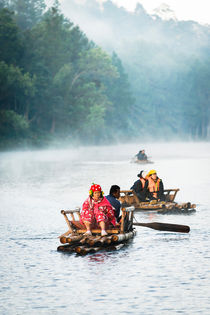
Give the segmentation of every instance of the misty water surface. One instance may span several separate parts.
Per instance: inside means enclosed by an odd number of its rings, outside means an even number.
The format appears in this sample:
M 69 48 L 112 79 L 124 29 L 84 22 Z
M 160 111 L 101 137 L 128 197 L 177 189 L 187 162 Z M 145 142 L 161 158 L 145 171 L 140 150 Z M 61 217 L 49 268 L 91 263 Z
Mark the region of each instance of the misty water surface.
M 1 206 L 0 241 L 1 251 L 0 272 L 1 286 L 0 291 L 1 299 L 0 314 L 209 314 L 210 303 L 209 294 L 209 264 L 210 184 L 210 143 L 139 144 L 129 145 L 120 145 L 108 147 L 80 147 L 72 149 L 8 153 L 0 153 L 0 202 Z M 156 169 L 166 188 L 180 188 L 176 201 L 185 202 L 189 201 L 197 204 L 197 212 L 192 215 L 163 215 L 152 213 L 137 213 L 135 216 L 138 221 L 147 222 L 156 221 L 190 225 L 191 229 L 190 234 L 184 234 L 161 232 L 137 226 L 138 235 L 130 244 L 119 252 L 103 252 L 81 257 L 74 254 L 68 255 L 55 251 L 60 242 L 57 237 L 68 229 L 60 211 L 62 209 L 70 209 L 81 205 L 87 195 L 92 182 L 100 183 L 106 195 L 112 184 L 117 184 L 123 189 L 129 189 L 135 180 L 141 168 L 149 171 L 150 167 Z M 144 168 L 129 162 L 139 149 L 144 149 L 155 163 Z

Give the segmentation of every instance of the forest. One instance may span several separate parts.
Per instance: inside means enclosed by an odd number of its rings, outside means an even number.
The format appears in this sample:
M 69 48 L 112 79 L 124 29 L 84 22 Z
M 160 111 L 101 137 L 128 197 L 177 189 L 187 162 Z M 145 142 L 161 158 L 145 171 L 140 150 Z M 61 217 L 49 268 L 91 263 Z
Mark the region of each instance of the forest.
M 98 37 L 92 36 L 76 21 L 64 15 L 60 9 L 59 2 L 55 1 L 52 7 L 47 9 L 44 0 L 1 0 L 0 5 L 0 149 L 32 146 L 41 147 L 56 141 L 61 143 L 106 144 L 125 141 L 151 139 L 183 139 L 210 140 L 210 62 L 208 57 L 210 52 L 209 27 L 201 26 L 194 22 L 176 22 L 153 19 L 139 6 L 133 16 L 121 8 L 117 8 L 109 0 L 101 14 L 96 3 L 93 11 L 91 6 L 83 8 L 87 14 L 95 14 L 105 23 L 113 26 L 113 36 L 105 38 L 98 28 Z M 167 28 L 168 35 L 148 42 L 145 30 L 140 25 L 149 25 L 150 30 Z M 199 43 L 195 36 L 195 24 Z M 184 49 L 188 40 L 188 50 Z

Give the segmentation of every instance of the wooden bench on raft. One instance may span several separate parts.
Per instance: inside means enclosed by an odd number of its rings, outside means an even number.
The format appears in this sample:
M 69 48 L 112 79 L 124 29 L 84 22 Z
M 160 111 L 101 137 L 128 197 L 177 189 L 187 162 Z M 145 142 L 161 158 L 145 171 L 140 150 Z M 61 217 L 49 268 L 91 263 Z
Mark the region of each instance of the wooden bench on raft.
M 72 234 L 78 235 L 79 234 L 83 234 L 87 231 L 85 225 L 80 222 L 80 208 L 78 208 L 74 210 L 61 210 L 61 214 L 63 214 L 63 215 L 68 227 L 68 231 L 58 237 L 60 238 L 67 235 Z M 109 234 L 121 234 L 132 230 L 133 224 L 134 210 L 136 209 L 133 207 L 129 207 L 127 208 L 122 208 L 122 216 L 120 222 L 120 226 L 115 227 L 110 225 L 107 229 L 106 227 L 106 232 Z M 91 228 L 92 234 L 101 234 L 101 230 L 98 226 Z M 70 215 L 71 219 L 69 217 Z
M 121 190 L 120 193 L 120 197 L 119 199 L 123 205 L 123 203 L 130 205 L 137 205 L 141 202 L 140 201 L 135 191 L 131 190 Z M 179 190 L 180 189 L 166 189 L 164 190 L 165 200 L 167 202 L 174 202 L 176 195 Z

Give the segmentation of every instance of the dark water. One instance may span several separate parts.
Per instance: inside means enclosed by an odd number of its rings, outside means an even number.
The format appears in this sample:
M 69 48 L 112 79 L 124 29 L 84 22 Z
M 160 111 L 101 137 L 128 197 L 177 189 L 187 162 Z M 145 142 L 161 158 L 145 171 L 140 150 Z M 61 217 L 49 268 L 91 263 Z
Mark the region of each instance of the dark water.
M 210 314 L 209 283 L 210 269 L 209 236 L 210 214 L 210 143 L 177 143 L 171 144 L 123 145 L 115 147 L 104 147 L 80 148 L 68 150 L 7 153 L 0 153 L 0 218 L 1 250 L 0 273 L 1 286 L 0 291 L 0 314 L 206 314 Z M 60 211 L 62 209 L 71 209 L 81 205 L 87 195 L 92 181 L 101 184 L 106 195 L 112 184 L 118 184 L 123 189 L 129 189 L 141 169 L 148 169 L 155 168 L 162 179 L 166 188 L 180 188 L 176 201 L 185 202 L 189 201 L 197 204 L 197 212 L 192 215 L 158 215 L 154 213 L 139 213 L 135 215 L 137 221 L 148 222 L 156 221 L 190 225 L 192 231 L 187 234 L 161 232 L 137 226 L 138 234 L 129 245 L 117 252 L 103 252 L 81 257 L 74 254 L 68 255 L 55 251 L 60 242 L 57 237 L 68 229 Z M 130 163 L 131 157 L 141 148 L 146 149 L 146 153 L 151 156 L 155 163 L 145 167 Z

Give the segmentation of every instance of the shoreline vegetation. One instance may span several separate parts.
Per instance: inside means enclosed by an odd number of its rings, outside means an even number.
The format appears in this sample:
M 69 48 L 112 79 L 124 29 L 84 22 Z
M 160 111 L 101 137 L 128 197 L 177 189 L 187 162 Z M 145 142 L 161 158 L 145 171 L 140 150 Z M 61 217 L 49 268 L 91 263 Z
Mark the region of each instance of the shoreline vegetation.
M 110 144 L 121 141 L 126 142 L 141 139 L 162 139 L 169 140 L 174 138 L 198 140 L 210 140 L 209 121 L 209 97 L 210 65 L 207 57 L 210 51 L 210 44 L 203 45 L 202 59 L 196 60 L 199 56 L 192 52 L 195 58 L 191 56 L 183 61 L 188 63 L 183 70 L 170 71 L 160 76 L 159 69 L 148 71 L 148 65 L 144 56 L 137 51 L 135 56 L 132 48 L 133 42 L 127 51 L 132 51 L 130 59 L 135 58 L 133 65 L 139 63 L 134 69 L 113 50 L 110 54 L 88 38 L 82 30 L 61 13 L 58 1 L 46 11 L 45 1 L 5 0 L 0 3 L 0 151 L 22 148 L 42 148 L 63 140 L 67 143 L 94 144 Z M 104 15 L 114 8 L 119 16 L 125 13 L 122 8 L 117 8 L 111 3 L 109 8 L 105 6 Z M 139 41 L 140 46 L 145 49 L 145 55 L 158 47 L 145 45 L 145 41 Z M 173 57 L 177 60 L 183 56 L 178 54 Z M 204 26 L 200 26 L 205 34 L 206 30 Z

